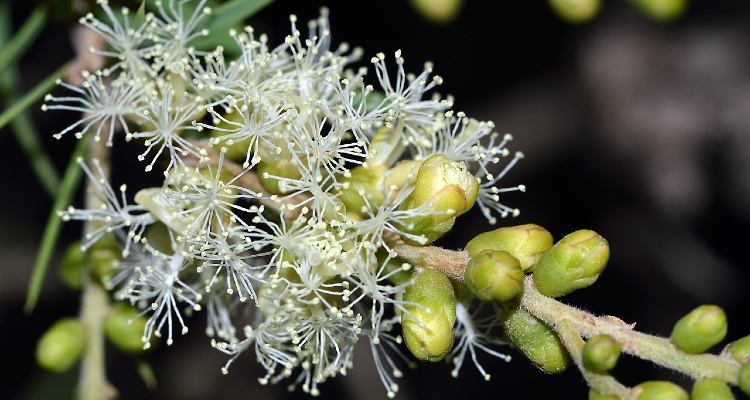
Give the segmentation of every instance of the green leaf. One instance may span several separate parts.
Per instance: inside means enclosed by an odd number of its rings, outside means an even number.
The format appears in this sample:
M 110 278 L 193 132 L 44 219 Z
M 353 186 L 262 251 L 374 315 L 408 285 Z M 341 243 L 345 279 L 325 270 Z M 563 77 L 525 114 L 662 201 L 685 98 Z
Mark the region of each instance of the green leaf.
M 217 7 L 213 11 L 207 27 L 210 31 L 210 35 L 196 40 L 194 44 L 196 48 L 203 49 L 211 49 L 220 44 L 229 50 L 236 46 L 229 36 L 228 31 L 230 28 L 253 16 L 259 11 L 273 2 L 273 0 L 231 0 Z
M 136 362 L 136 366 L 137 372 L 140 377 L 143 381 L 147 388 L 152 391 L 157 388 L 157 381 L 153 369 L 150 364 L 146 361 L 139 358 Z
M 50 159 L 44 151 L 38 133 L 28 112 L 24 112 L 11 121 L 11 126 L 16 139 L 21 148 L 26 154 L 33 170 L 50 196 L 54 197 L 59 185 L 59 176 Z M 17 100 L 19 88 L 20 76 L 16 62 L 11 62 L 5 75 L 0 77 L 0 84 L 6 105 L 11 104 Z M 0 48 L 7 43 L 10 33 L 11 20 L 9 3 L 3 3 L 0 7 Z
M 60 188 L 51 209 L 33 268 L 24 309 L 29 314 L 34 308 L 40 295 L 43 283 L 60 231 L 62 221 L 56 212 L 69 204 L 79 184 L 82 174 L 82 170 L 78 164 L 78 159 L 84 156 L 88 149 L 88 139 L 84 138 L 79 141 L 67 165 Z
M 0 52 L 0 76 L 4 72 L 5 68 L 22 55 L 23 55 L 30 45 L 38 35 L 47 20 L 47 9 L 43 4 L 36 7 L 28 18 L 14 36 Z
M 20 114 L 50 91 L 55 85 L 58 80 L 63 76 L 69 66 L 66 64 L 56 70 L 43 81 L 38 84 L 10 107 L 3 111 L 0 115 L 0 130 Z

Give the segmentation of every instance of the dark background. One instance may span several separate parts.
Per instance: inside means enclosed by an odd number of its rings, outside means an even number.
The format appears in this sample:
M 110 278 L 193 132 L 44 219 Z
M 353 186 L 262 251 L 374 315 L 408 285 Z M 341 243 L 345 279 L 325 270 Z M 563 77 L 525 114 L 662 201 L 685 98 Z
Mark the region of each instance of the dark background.
M 446 79 L 439 91 L 456 96 L 455 108 L 477 118 L 493 120 L 499 131 L 514 133 L 511 151 L 522 150 L 526 156 L 504 181 L 507 185 L 526 184 L 528 192 L 505 195 L 504 202 L 521 209 L 521 216 L 499 221 L 506 225 L 533 222 L 547 227 L 556 238 L 579 228 L 595 229 L 611 241 L 612 256 L 608 269 L 593 287 L 566 297 L 565 301 L 598 313 L 613 314 L 647 332 L 668 335 L 675 320 L 702 302 L 722 305 L 730 316 L 729 339 L 750 333 L 748 315 L 750 275 L 746 260 L 750 207 L 750 6 L 747 1 L 694 0 L 682 20 L 668 24 L 651 21 L 625 2 L 607 1 L 597 21 L 580 26 L 565 24 L 551 12 L 544 1 L 468 1 L 452 24 L 436 25 L 426 21 L 404 1 L 278 1 L 250 20 L 257 31 L 268 32 L 272 43 L 280 43 L 288 30 L 288 13 L 295 13 L 303 20 L 314 18 L 323 3 L 330 8 L 333 39 L 365 47 L 366 60 L 375 53 L 402 49 L 409 71 L 420 72 L 424 61 L 434 61 L 435 71 Z M 58 376 L 38 370 L 33 357 L 36 340 L 56 318 L 77 313 L 80 295 L 62 287 L 51 269 L 38 307 L 31 316 L 21 310 L 31 267 L 51 204 L 7 128 L 0 132 L 0 173 L 4 195 L 0 197 L 0 341 L 3 345 L 0 366 L 0 391 L 4 398 L 69 398 L 77 371 Z M 283 384 L 276 387 L 261 386 L 256 379 L 261 375 L 252 355 L 246 354 L 225 377 L 219 371 L 226 358 L 211 348 L 197 327 L 186 337 L 179 337 L 171 348 L 162 345 L 150 355 L 160 386 L 150 394 L 137 377 L 131 360 L 108 348 L 108 375 L 124 399 L 306 398 L 305 393 L 287 393 Z M 486 357 L 479 358 L 493 378 L 488 384 L 468 363 L 457 380 L 450 377 L 448 364 L 424 365 L 401 378 L 399 399 L 500 397 L 509 398 L 585 398 L 587 389 L 575 367 L 560 376 L 543 376 L 517 354 L 510 364 Z M 68 23 L 53 20 L 21 62 L 22 87 L 29 88 L 72 56 Z M 321 386 L 323 397 L 385 399 L 367 349 L 361 348 L 350 376 L 336 379 Z M 58 142 L 51 138 L 72 116 L 34 111 L 34 119 L 57 166 L 62 170 L 72 149 L 72 137 Z M 673 374 L 625 357 L 614 373 L 627 385 L 648 379 L 672 379 L 689 384 Z M 453 232 L 438 244 L 457 249 L 488 226 L 476 210 L 458 221 Z M 118 143 L 114 154 L 115 180 L 125 178 L 135 156 L 135 146 Z M 13 1 L 15 23 L 23 21 L 35 2 Z M 60 249 L 80 235 L 80 227 L 70 223 L 64 227 Z M 192 327 L 203 324 L 203 318 L 194 318 Z

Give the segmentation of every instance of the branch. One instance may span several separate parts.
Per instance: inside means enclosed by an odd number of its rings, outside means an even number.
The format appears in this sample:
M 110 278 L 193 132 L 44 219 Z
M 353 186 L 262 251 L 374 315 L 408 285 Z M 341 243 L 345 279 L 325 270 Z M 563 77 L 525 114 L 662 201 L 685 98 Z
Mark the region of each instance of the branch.
M 520 302 L 522 307 L 560 333 L 558 325 L 564 321 L 580 336 L 587 338 L 600 334 L 607 334 L 620 343 L 624 352 L 659 365 L 682 373 L 696 380 L 711 377 L 720 379 L 737 386 L 740 367 L 739 363 L 727 356 L 708 354 L 688 354 L 679 350 L 668 339 L 634 331 L 634 325 L 626 324 L 616 317 L 606 316 L 600 317 L 560 302 L 552 298 L 542 295 L 536 288 L 531 276 L 527 276 L 524 283 L 524 292 Z M 401 243 L 393 246 L 394 251 L 403 259 L 415 265 L 438 269 L 451 278 L 461 277 L 470 257 L 465 251 L 454 251 L 433 247 L 418 247 Z

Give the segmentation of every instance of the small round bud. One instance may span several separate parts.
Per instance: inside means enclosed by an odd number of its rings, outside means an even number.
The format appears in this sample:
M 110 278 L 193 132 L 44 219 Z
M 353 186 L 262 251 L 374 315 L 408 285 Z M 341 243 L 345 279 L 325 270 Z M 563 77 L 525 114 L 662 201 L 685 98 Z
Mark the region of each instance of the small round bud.
M 494 301 L 507 301 L 518 295 L 523 287 L 524 273 L 518 260 L 506 251 L 500 250 L 485 250 L 471 258 L 466 268 L 464 276 L 465 284 L 477 298 L 485 302 Z
M 734 400 L 734 397 L 728 385 L 722 380 L 715 378 L 707 378 L 696 382 L 693 386 L 691 393 L 691 400 Z
M 451 161 L 448 157 L 442 154 L 434 154 L 423 162 L 418 171 L 414 189 L 401 206 L 402 211 L 422 207 L 405 225 L 411 233 L 425 237 L 430 242 L 436 240 L 452 228 L 456 218 L 471 209 L 476 200 L 479 188 L 476 178 L 469 172 L 464 163 Z
M 588 400 L 620 400 L 618 396 L 614 395 L 606 395 L 600 394 L 593 389 L 589 390 Z
M 654 20 L 665 22 L 675 20 L 683 15 L 687 7 L 688 0 L 631 0 L 634 5 L 643 13 Z
M 144 345 L 142 338 L 146 322 L 146 318 L 140 314 L 139 310 L 125 303 L 115 303 L 105 321 L 105 331 L 108 338 L 116 347 L 125 352 L 132 353 L 137 353 L 143 351 Z
M 86 253 L 81 247 L 81 241 L 76 241 L 67 248 L 64 253 L 58 269 L 58 276 L 65 286 L 74 290 L 81 290 L 83 279 L 85 271 Z
M 727 319 L 725 313 L 720 307 L 713 305 L 703 305 L 696 308 L 679 320 L 674 327 L 671 336 L 672 343 L 681 350 L 687 353 L 701 353 L 706 351 L 723 340 L 727 332 Z
M 553 243 L 552 235 L 544 228 L 535 224 L 526 224 L 522 225 L 501 228 L 479 234 L 467 243 L 466 250 L 470 256 L 474 256 L 484 250 L 490 249 L 495 250 L 503 250 L 509 253 L 519 261 L 523 269 L 527 270 L 533 267 L 545 251 L 551 247 Z
M 686 391 L 679 386 L 671 382 L 665 381 L 646 381 L 634 387 L 633 391 L 636 400 L 688 400 L 689 397 Z
M 738 361 L 743 364 L 750 362 L 750 335 L 748 335 L 731 343 L 728 348 L 729 353 Z
M 339 198 L 346 207 L 347 211 L 358 212 L 369 203 L 371 207 L 376 207 L 382 203 L 384 199 L 384 194 L 382 189 L 382 185 L 387 167 L 383 165 L 375 164 L 368 164 L 367 167 L 363 166 L 354 167 L 350 171 L 350 176 L 342 178 L 341 183 L 348 184 L 340 192 Z M 367 195 L 367 202 L 364 200 Z
M 600 7 L 600 0 L 548 0 L 548 2 L 553 11 L 562 19 L 570 23 L 582 23 L 590 21 L 598 14 Z
M 598 373 L 604 373 L 614 368 L 619 358 L 621 351 L 621 345 L 610 336 L 602 334 L 590 338 L 585 344 L 582 351 L 582 359 L 584 367 L 590 371 Z
M 60 373 L 66 371 L 72 367 L 75 362 L 79 359 L 85 345 L 85 333 L 82 325 L 76 318 L 64 318 L 59 320 L 48 329 L 40 339 L 37 345 L 36 354 L 37 363 L 43 368 L 55 372 Z
M 402 317 L 403 337 L 410 352 L 418 359 L 424 361 L 438 361 L 443 359 L 451 349 L 454 338 L 454 326 L 456 319 L 456 307 L 453 289 L 449 279 L 440 272 L 433 269 L 425 269 L 416 275 L 414 284 L 406 288 L 403 298 L 405 302 L 414 304 L 406 307 Z
M 591 230 L 579 230 L 567 235 L 544 253 L 535 266 L 533 274 L 535 284 L 542 294 L 553 297 L 563 296 L 576 290 L 592 285 L 606 266 L 609 256 L 609 245 L 603 237 Z
M 297 166 L 292 163 L 290 159 L 277 156 L 264 158 L 257 166 L 257 175 L 263 187 L 273 194 L 284 194 L 286 191 L 282 184 L 280 186 L 280 180 L 274 177 L 280 177 L 292 179 L 299 179 L 301 175 Z M 265 163 L 266 159 L 273 160 Z
M 750 364 L 745 364 L 740 370 L 740 374 L 738 380 L 738 385 L 742 392 L 750 396 Z
M 563 372 L 568 366 L 570 362 L 569 354 L 565 349 L 559 338 L 551 328 L 525 310 L 518 308 L 507 311 L 504 327 L 506 333 L 514 347 L 518 349 L 533 364 L 545 373 L 555 374 Z
M 463 2 L 462 0 L 411 0 L 412 6 L 425 18 L 435 23 L 448 23 L 454 20 L 458 14 Z

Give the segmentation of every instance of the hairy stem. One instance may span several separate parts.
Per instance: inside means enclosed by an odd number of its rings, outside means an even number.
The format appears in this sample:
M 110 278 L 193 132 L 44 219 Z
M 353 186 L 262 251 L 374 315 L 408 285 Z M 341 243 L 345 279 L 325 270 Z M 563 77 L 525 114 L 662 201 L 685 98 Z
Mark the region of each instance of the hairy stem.
M 647 334 L 634 330 L 634 325 L 629 325 L 614 317 L 608 316 L 601 317 L 568 305 L 541 294 L 536 288 L 531 276 L 527 276 L 524 283 L 524 291 L 521 301 L 521 306 L 559 332 L 558 325 L 564 320 L 580 336 L 587 338 L 600 334 L 607 334 L 620 343 L 624 352 L 659 365 L 682 373 L 696 380 L 709 377 L 717 378 L 736 386 L 738 380 L 740 364 L 729 357 L 707 354 L 687 354 L 676 348 L 668 339 Z M 469 258 L 465 251 L 454 251 L 433 247 L 419 247 L 402 244 L 393 245 L 394 250 L 403 259 L 418 266 L 437 268 L 450 277 L 462 276 Z

